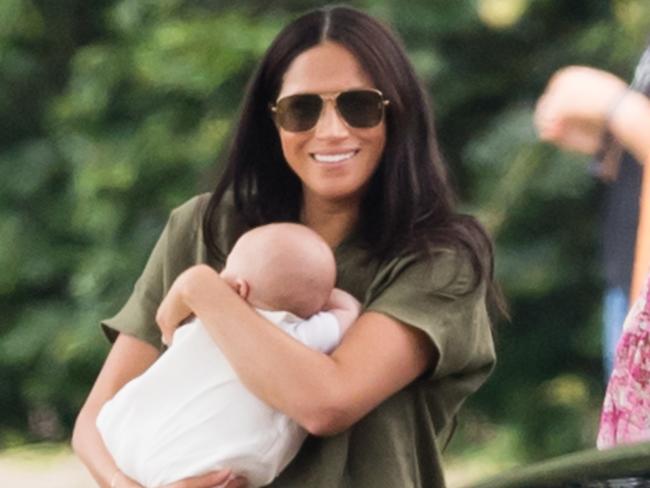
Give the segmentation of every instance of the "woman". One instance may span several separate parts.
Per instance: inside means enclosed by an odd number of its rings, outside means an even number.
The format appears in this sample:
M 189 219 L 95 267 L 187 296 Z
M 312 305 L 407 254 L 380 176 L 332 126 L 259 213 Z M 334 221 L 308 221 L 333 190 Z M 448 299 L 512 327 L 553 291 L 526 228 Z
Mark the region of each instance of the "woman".
M 632 292 L 632 297 L 639 297 L 625 319 L 622 336 L 618 342 L 613 370 L 608 385 L 603 407 L 597 444 L 599 448 L 613 447 L 618 444 L 650 440 L 650 289 L 647 274 L 650 230 L 647 226 L 650 218 L 650 196 L 647 192 L 650 184 L 648 168 L 650 160 L 650 100 L 643 94 L 628 88 L 624 81 L 609 73 L 592 68 L 575 66 L 563 69 L 553 76 L 539 102 L 535 114 L 535 121 L 541 138 L 564 148 L 590 154 L 602 148 L 604 134 L 608 132 L 646 168 L 641 199 L 640 226 L 638 231 L 634 288 L 639 292 L 641 280 L 645 280 L 645 286 L 642 293 Z M 646 70 L 642 75 L 649 76 L 647 59 L 639 65 Z
M 287 26 L 271 45 L 250 82 L 222 179 L 212 195 L 196 197 L 174 211 L 127 305 L 103 326 L 115 343 L 78 418 L 73 437 L 73 447 L 102 486 L 137 486 L 118 472 L 96 433 L 95 420 L 99 408 L 127 381 L 144 371 L 160 354 L 160 338 L 153 316 L 165 331 L 172 331 L 191 311 L 200 318 L 248 388 L 267 403 L 293 418 L 312 434 L 294 460 L 271 486 L 292 487 L 444 486 L 439 449 L 449 440 L 457 411 L 464 400 L 485 381 L 494 363 L 494 350 L 485 298 L 492 292 L 492 248 L 488 237 L 474 219 L 457 214 L 437 147 L 428 102 L 401 45 L 389 30 L 367 15 L 346 6 L 313 10 Z M 364 310 L 331 357 L 313 352 L 284 335 L 248 308 L 216 275 L 236 238 L 246 229 L 274 221 L 298 221 L 312 228 L 335 250 L 339 286 L 362 301 Z M 226 478 L 229 473 L 217 472 L 172 486 L 213 486 Z

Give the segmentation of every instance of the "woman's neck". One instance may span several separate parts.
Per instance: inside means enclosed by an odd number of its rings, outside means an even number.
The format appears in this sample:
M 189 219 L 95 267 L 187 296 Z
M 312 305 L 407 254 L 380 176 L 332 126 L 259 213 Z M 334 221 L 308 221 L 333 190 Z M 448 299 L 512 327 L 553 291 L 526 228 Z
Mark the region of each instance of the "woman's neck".
M 358 220 L 359 214 L 359 203 L 347 201 L 335 202 L 325 202 L 305 197 L 300 217 L 302 223 L 306 225 L 316 232 L 329 244 L 332 249 L 336 248 L 350 233 L 354 228 Z

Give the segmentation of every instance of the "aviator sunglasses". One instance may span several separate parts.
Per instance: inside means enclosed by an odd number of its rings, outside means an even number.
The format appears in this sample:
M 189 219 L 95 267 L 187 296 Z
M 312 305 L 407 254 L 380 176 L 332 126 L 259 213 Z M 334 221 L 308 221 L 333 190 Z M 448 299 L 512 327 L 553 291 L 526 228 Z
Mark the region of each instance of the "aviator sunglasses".
M 332 100 L 337 111 L 347 125 L 352 128 L 369 128 L 377 126 L 382 120 L 385 108 L 390 102 L 384 98 L 382 93 L 375 89 L 356 89 L 330 94 L 296 94 L 281 98 L 274 104 L 270 105 L 276 124 L 290 132 L 301 132 L 310 130 L 316 126 L 324 106 L 325 101 Z

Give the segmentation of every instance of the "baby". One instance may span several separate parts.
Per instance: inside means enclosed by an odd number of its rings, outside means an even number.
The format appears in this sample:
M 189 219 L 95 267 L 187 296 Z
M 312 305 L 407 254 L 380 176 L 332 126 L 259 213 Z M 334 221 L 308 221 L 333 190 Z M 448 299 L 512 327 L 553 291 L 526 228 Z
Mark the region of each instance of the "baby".
M 97 426 L 106 446 L 119 467 L 125 474 L 146 487 L 156 487 L 192 476 L 223 468 L 245 477 L 252 487 L 269 484 L 297 453 L 307 433 L 287 416 L 264 403 L 246 389 L 200 321 L 194 319 L 176 330 L 171 346 L 145 373 L 126 384 L 101 410 L 97 419 Z M 342 336 L 359 314 L 360 304 L 352 296 L 334 287 L 336 271 L 334 257 L 329 247 L 315 232 L 299 224 L 279 223 L 258 227 L 242 235 L 228 256 L 221 277 L 263 316 L 304 344 L 323 353 L 330 353 L 338 344 Z

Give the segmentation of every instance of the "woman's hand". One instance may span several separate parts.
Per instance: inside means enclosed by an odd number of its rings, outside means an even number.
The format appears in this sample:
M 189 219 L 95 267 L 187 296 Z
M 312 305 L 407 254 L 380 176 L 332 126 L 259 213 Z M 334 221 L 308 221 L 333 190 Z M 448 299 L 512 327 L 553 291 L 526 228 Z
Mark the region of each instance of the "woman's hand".
M 246 479 L 242 477 L 232 477 L 231 470 L 218 470 L 202 475 L 188 478 L 165 485 L 159 488 L 246 488 L 248 484 Z M 124 473 L 118 472 L 112 486 L 116 488 L 145 488 L 124 474 Z
M 236 477 L 232 478 L 232 474 L 230 470 L 218 470 L 202 475 L 188 478 L 165 485 L 162 488 L 245 488 L 249 485 L 244 477 Z
M 552 77 L 537 104 L 534 121 L 541 139 L 555 144 L 563 148 L 587 154 L 593 154 L 601 148 L 603 135 L 613 111 L 628 89 L 626 83 L 612 74 L 588 67 L 574 66 L 560 70 Z

